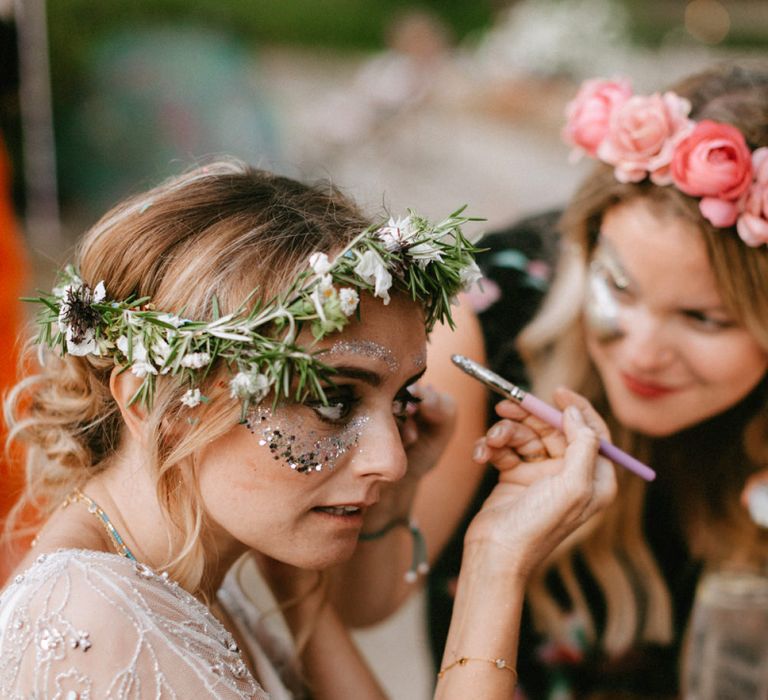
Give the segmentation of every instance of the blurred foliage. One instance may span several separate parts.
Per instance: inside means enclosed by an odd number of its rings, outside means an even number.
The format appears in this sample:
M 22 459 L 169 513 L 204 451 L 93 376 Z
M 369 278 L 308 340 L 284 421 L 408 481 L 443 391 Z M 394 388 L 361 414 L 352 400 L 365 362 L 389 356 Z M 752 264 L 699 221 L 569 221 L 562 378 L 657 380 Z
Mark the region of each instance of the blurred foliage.
M 60 99 L 74 98 L 73 91 L 94 43 L 114 32 L 134 28 L 145 28 L 159 25 L 193 26 L 222 31 L 253 45 L 268 43 L 326 46 L 345 49 L 378 49 L 385 45 L 385 28 L 404 10 L 422 8 L 434 13 L 444 20 L 457 40 L 490 25 L 494 8 L 493 0 L 343 0 L 193 0 L 52 0 L 47 4 L 52 62 L 53 83 Z

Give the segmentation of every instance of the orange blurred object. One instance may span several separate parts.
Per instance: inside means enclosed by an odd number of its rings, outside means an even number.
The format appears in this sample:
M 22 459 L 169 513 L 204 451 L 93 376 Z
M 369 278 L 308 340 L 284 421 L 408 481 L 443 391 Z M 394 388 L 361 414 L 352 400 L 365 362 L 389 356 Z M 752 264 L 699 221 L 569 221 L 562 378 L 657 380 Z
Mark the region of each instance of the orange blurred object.
M 16 224 L 11 197 L 11 169 L 4 143 L 0 139 L 0 359 L 0 393 L 4 393 L 16 382 L 20 332 L 23 325 L 23 310 L 19 298 L 22 293 L 25 277 L 26 265 L 22 242 Z M 21 491 L 23 482 L 20 466 L 9 464 L 4 456 L 4 450 L 0 448 L 0 525 Z M 0 557 L 0 583 L 6 576 L 13 564 L 4 557 Z M 6 431 L 5 424 L 0 418 L 0 437 L 4 449 Z

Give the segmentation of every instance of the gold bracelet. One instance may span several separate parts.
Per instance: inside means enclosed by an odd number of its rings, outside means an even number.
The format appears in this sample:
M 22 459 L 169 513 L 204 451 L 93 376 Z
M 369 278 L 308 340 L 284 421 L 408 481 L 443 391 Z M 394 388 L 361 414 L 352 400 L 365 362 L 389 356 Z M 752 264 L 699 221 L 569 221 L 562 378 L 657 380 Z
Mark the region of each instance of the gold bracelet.
M 450 670 L 456 666 L 463 666 L 472 661 L 479 661 L 493 664 L 498 670 L 507 670 L 513 674 L 515 683 L 517 682 L 518 676 L 517 672 L 514 667 L 510 666 L 504 658 L 491 659 L 467 657 L 461 657 L 440 670 L 437 675 L 439 680 Z

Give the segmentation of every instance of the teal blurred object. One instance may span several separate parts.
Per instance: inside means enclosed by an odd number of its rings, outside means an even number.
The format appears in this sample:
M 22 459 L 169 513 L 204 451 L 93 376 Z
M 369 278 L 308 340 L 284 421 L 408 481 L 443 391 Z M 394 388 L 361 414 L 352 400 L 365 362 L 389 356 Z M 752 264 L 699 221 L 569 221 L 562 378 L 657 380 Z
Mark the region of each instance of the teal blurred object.
M 59 170 L 63 201 L 88 214 L 96 214 L 123 197 L 216 154 L 229 154 L 268 168 L 278 157 L 278 141 L 270 99 L 259 86 L 259 66 L 256 53 L 231 37 L 202 29 L 170 28 L 137 29 L 113 35 L 94 48 L 84 81 L 84 95 L 59 121 Z

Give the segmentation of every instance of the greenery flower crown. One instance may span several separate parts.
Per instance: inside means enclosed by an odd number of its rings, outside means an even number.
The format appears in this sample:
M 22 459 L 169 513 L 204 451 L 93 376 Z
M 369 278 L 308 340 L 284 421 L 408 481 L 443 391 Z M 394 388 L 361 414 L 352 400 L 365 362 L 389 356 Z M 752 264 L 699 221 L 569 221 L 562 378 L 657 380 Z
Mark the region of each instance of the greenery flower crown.
M 152 407 L 158 375 L 175 375 L 187 389 L 180 401 L 190 409 L 208 400 L 200 388 L 216 363 L 223 360 L 232 375 L 229 384 L 231 397 L 241 401 L 243 420 L 250 406 L 259 403 L 273 390 L 275 401 L 282 397 L 303 400 L 309 396 L 325 401 L 321 380 L 333 372 L 313 351 L 295 343 L 301 328 L 308 323 L 316 341 L 343 329 L 358 312 L 359 290 L 368 292 L 388 303 L 393 284 L 424 307 L 427 331 L 437 322 L 448 322 L 452 327 L 451 306 L 457 293 L 472 286 L 482 276 L 473 257 L 479 250 L 460 231 L 463 223 L 481 220 L 463 216 L 464 206 L 435 225 L 409 210 L 408 217 L 369 227 L 353 239 L 332 261 L 322 251 L 310 255 L 307 266 L 286 291 L 267 301 L 258 300 L 255 288 L 233 313 L 221 315 L 216 297 L 212 298 L 212 321 L 195 321 L 155 309 L 149 297 L 131 297 L 122 301 L 109 299 L 104 280 L 91 289 L 71 264 L 61 273 L 58 286 L 49 294 L 24 300 L 44 306 L 38 320 L 41 329 L 38 341 L 66 355 L 106 357 L 143 380 L 130 402 Z

